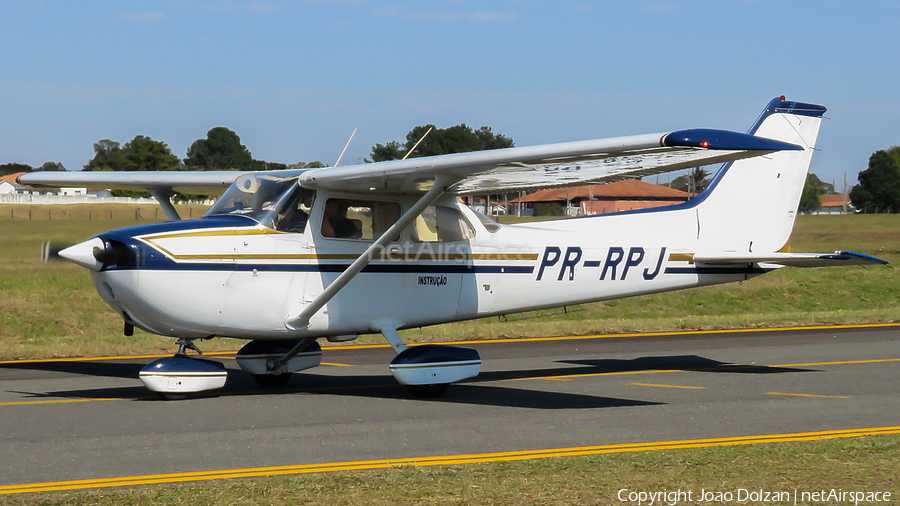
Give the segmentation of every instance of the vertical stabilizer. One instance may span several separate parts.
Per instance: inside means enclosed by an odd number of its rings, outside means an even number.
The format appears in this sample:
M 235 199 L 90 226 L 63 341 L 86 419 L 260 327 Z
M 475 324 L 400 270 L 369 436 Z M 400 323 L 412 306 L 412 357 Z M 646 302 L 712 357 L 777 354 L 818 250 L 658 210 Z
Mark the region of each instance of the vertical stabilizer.
M 801 146 L 803 150 L 787 150 L 727 163 L 719 171 L 708 188 L 696 198 L 701 201 L 696 208 L 698 224 L 698 239 L 704 249 L 745 253 L 775 252 L 784 247 L 790 236 L 825 108 L 817 105 L 787 101 L 780 97 L 771 101 L 748 133 L 758 136 Z

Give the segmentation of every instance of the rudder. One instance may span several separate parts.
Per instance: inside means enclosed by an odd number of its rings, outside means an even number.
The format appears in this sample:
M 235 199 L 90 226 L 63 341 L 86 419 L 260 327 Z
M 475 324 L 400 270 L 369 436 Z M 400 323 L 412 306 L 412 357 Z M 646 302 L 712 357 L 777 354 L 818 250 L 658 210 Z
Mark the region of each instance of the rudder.
M 757 136 L 794 144 L 804 149 L 795 151 L 787 150 L 727 163 L 719 171 L 707 189 L 696 198 L 701 202 L 696 207 L 698 226 L 698 239 L 705 249 L 746 253 L 772 252 L 782 250 L 789 239 L 825 108 L 817 105 L 787 101 L 780 97 L 771 101 L 748 133 Z

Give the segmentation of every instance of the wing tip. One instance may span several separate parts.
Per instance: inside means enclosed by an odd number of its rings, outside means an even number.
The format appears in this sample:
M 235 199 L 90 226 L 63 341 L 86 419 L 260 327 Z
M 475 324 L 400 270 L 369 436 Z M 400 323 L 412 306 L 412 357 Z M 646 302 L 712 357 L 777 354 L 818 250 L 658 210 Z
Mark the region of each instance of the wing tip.
M 708 129 L 689 129 L 675 131 L 668 134 L 661 140 L 665 146 L 676 148 L 683 147 L 717 150 L 764 151 L 803 150 L 803 147 L 793 144 L 757 136 L 724 130 Z
M 864 263 L 868 263 L 882 265 L 887 265 L 890 263 L 888 261 L 881 259 L 877 257 L 860 253 L 851 251 L 836 251 L 834 255 L 839 255 L 854 259 Z

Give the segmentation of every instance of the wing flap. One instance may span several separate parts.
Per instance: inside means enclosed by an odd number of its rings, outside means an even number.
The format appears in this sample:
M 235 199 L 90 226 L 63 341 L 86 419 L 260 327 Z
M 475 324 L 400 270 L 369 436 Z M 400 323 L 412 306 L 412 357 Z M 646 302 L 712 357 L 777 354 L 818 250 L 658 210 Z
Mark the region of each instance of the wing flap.
M 773 253 L 760 255 L 746 254 L 727 254 L 707 255 L 695 254 L 693 258 L 694 263 L 700 266 L 713 267 L 724 267 L 745 266 L 751 263 L 761 263 L 795 267 L 815 267 L 865 265 L 883 265 L 889 263 L 879 258 L 859 253 L 847 251 L 837 251 L 833 253 Z

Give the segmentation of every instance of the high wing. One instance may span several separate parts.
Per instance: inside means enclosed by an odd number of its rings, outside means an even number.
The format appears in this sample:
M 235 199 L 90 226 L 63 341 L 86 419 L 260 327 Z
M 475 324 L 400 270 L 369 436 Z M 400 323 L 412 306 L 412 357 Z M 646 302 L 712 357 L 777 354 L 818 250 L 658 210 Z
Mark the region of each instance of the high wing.
M 303 187 L 359 192 L 426 192 L 439 176 L 453 185 L 447 191 L 458 194 L 490 193 L 615 181 L 758 156 L 782 150 L 804 150 L 801 146 L 747 134 L 711 129 L 695 129 L 671 132 L 493 150 L 307 170 L 303 171 L 299 179 Z M 66 187 L 95 187 L 113 189 L 144 189 L 156 195 L 170 195 L 174 192 L 201 194 L 220 194 L 245 171 L 137 171 L 133 172 L 38 172 L 21 175 L 17 182 L 30 185 Z
M 758 156 L 781 150 L 801 150 L 805 147 L 751 135 L 719 130 L 695 129 L 671 132 L 465 153 L 309 170 L 299 177 L 304 187 L 366 192 L 371 191 L 406 192 L 426 191 L 438 175 L 456 182 L 448 191 L 458 194 L 490 193 L 614 181 Z
M 247 172 L 229 171 L 84 171 L 82 172 L 34 172 L 21 175 L 16 181 L 22 184 L 37 186 L 68 187 L 82 187 L 127 190 L 142 189 L 163 194 L 178 192 L 190 194 L 220 195 L 239 177 Z

